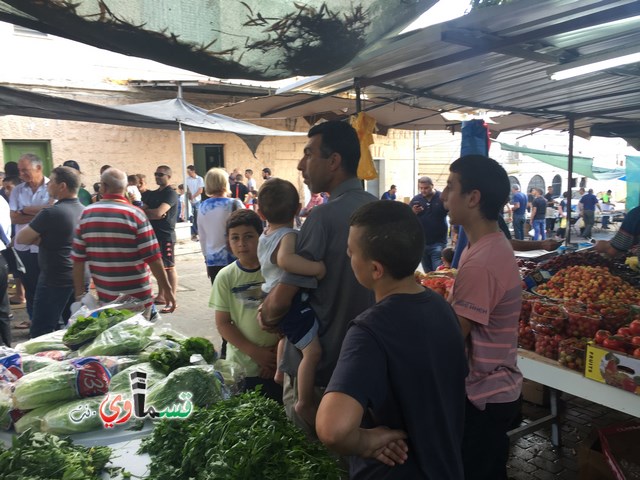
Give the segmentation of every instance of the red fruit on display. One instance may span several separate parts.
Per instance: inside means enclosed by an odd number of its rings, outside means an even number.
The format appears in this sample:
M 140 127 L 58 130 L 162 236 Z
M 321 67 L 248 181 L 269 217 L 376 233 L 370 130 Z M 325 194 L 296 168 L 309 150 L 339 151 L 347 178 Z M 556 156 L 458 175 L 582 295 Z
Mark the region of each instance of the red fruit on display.
M 594 340 L 596 344 L 601 345 L 603 344 L 604 340 L 612 335 L 610 331 L 606 330 L 598 330 L 595 335 Z
M 616 335 L 624 337 L 631 337 L 632 335 L 631 329 L 628 327 L 620 327 L 617 332 Z
M 618 351 L 626 354 L 626 343 L 623 337 L 615 336 L 610 336 L 603 340 L 602 346 L 610 350 Z
M 635 336 L 640 336 L 640 319 L 634 319 L 629 325 L 630 331 L 631 329 L 631 334 Z
M 638 358 L 640 359 L 640 348 L 636 348 L 633 352 L 633 357 Z

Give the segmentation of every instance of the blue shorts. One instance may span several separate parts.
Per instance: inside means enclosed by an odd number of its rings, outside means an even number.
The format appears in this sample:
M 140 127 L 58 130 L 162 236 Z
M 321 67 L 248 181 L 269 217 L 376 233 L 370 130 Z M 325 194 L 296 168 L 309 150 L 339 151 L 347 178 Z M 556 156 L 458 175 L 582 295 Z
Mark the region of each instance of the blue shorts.
M 319 325 L 314 312 L 307 301 L 302 301 L 302 294 L 300 291 L 294 298 L 290 309 L 287 314 L 283 317 L 279 323 L 279 329 L 296 348 L 301 349 L 305 348 L 318 333 Z

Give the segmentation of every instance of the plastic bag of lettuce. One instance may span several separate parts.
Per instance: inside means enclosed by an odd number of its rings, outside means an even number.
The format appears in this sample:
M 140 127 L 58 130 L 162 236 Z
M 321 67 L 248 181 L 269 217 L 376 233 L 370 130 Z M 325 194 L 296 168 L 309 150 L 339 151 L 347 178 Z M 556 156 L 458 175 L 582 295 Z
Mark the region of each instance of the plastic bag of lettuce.
M 79 350 L 79 356 L 85 356 L 114 355 L 112 356 L 138 354 L 150 343 L 150 339 L 153 333 L 153 324 L 145 319 L 140 313 L 135 316 L 121 322 L 104 331 L 97 336 L 94 341 Z
M 221 380 L 220 376 L 211 365 L 193 365 L 179 368 L 175 370 L 164 379 L 156 383 L 149 391 L 146 397 L 147 405 L 153 406 L 156 411 L 165 410 L 177 403 L 182 392 L 191 392 L 191 404 L 201 407 L 207 406 L 228 398 L 229 395 Z
M 75 350 L 94 339 L 102 332 L 123 321 L 134 316 L 135 312 L 125 309 L 109 308 L 101 309 L 86 316 L 79 315 L 64 333 L 63 342 L 70 349 Z

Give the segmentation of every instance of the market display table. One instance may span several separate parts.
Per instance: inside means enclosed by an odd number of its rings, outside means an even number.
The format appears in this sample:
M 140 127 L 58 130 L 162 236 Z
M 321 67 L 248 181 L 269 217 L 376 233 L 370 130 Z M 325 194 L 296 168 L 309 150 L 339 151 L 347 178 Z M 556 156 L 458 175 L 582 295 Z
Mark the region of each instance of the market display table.
M 550 388 L 550 415 L 527 425 L 511 431 L 510 438 L 517 438 L 550 424 L 552 429 L 552 443 L 556 446 L 560 446 L 560 435 L 558 411 L 558 405 L 559 391 L 565 392 L 636 417 L 640 417 L 640 397 L 623 390 L 585 378 L 581 373 L 561 366 L 556 362 L 526 350 L 518 349 L 518 366 L 525 378 L 542 384 Z

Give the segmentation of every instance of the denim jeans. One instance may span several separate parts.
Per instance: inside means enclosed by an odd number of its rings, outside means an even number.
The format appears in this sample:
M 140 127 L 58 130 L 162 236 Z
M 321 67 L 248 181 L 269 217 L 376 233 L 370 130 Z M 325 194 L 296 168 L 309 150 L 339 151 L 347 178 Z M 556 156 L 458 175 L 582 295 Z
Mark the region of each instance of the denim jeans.
M 446 247 L 446 243 L 435 243 L 431 244 L 426 244 L 424 249 L 421 263 L 424 271 L 425 272 L 435 271 L 442 263 L 441 254 L 442 250 Z
M 512 222 L 513 222 L 514 235 L 515 239 L 522 240 L 524 239 L 524 230 L 525 218 L 524 214 L 520 215 L 521 214 L 514 214 Z
M 595 211 L 585 209 L 582 211 L 585 227 L 583 234 L 583 237 L 590 238 L 592 234 L 592 229 L 595 222 Z
M 191 228 L 191 232 L 192 236 L 198 234 L 197 221 L 199 207 L 199 203 L 195 204 L 192 204 L 192 209 Z
M 545 230 L 546 224 L 545 218 L 541 220 L 533 220 L 533 224 L 532 224 L 534 231 L 534 240 L 545 240 L 546 238 L 546 234 Z
M 18 251 L 18 254 L 25 267 L 26 271 L 27 272 L 19 274 L 19 277 L 22 281 L 25 291 L 26 303 L 26 307 L 29 318 L 31 320 L 33 316 L 33 305 L 40 272 L 38 261 L 38 253 L 32 253 L 28 251 Z
M 60 328 L 61 317 L 66 305 L 74 290 L 72 286 L 64 287 L 48 286 L 41 275 L 38 282 L 35 295 L 31 328 L 30 333 L 31 338 L 55 331 Z

